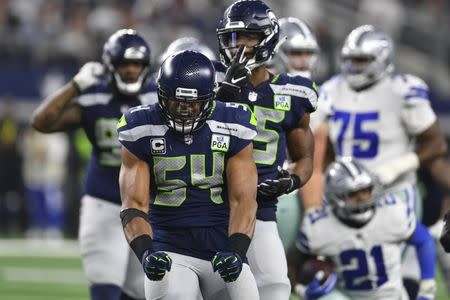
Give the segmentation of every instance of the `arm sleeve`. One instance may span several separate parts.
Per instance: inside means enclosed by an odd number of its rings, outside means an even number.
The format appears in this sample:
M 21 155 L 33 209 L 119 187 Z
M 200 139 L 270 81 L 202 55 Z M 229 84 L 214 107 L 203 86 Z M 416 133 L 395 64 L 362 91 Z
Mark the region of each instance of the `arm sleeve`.
M 429 88 L 423 80 L 417 77 L 410 75 L 403 75 L 398 78 L 396 83 L 403 101 L 402 115 L 402 119 L 408 131 L 412 135 L 418 135 L 427 129 L 435 122 L 437 118 L 430 104 L 430 93 Z
M 421 276 L 421 280 L 428 279 L 434 279 L 435 275 L 436 253 L 434 241 L 430 235 L 427 228 L 421 223 L 417 222 L 416 229 L 411 237 L 408 242 L 410 244 L 415 246 L 419 262 Z

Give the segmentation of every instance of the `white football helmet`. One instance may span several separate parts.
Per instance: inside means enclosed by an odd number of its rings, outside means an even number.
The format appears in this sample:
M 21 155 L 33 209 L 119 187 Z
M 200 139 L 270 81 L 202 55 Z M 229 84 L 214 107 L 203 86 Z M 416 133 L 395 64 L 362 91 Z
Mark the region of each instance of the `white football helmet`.
M 286 39 L 281 46 L 278 52 L 278 55 L 285 65 L 288 72 L 294 75 L 299 75 L 310 78 L 317 64 L 320 49 L 315 34 L 307 24 L 297 18 L 291 17 L 279 19 L 280 27 L 280 37 Z M 289 61 L 289 55 L 293 53 L 310 53 L 312 55 L 309 61 L 309 66 L 304 70 L 295 69 Z
M 350 87 L 356 90 L 361 90 L 371 85 L 383 77 L 393 72 L 394 68 L 393 62 L 394 56 L 394 44 L 390 36 L 386 33 L 378 29 L 371 25 L 363 25 L 353 30 L 347 37 L 341 51 L 341 60 L 342 58 L 341 69 L 343 74 Z M 359 64 L 356 60 L 362 60 Z
M 216 62 L 217 57 L 213 50 L 204 44 L 200 42 L 197 38 L 191 37 L 183 37 L 177 39 L 173 41 L 161 55 L 159 61 L 161 65 L 167 57 L 174 53 L 187 50 L 196 51 L 203 54 L 211 60 Z
M 332 163 L 327 169 L 325 173 L 325 198 L 331 206 L 334 212 L 338 218 L 358 224 L 364 224 L 368 222 L 374 214 L 376 206 L 376 201 L 381 192 L 381 186 L 376 177 L 361 164 L 350 157 L 345 157 Z M 364 201 L 361 201 L 356 204 L 349 202 L 349 197 L 353 194 L 366 189 L 370 189 L 370 198 Z

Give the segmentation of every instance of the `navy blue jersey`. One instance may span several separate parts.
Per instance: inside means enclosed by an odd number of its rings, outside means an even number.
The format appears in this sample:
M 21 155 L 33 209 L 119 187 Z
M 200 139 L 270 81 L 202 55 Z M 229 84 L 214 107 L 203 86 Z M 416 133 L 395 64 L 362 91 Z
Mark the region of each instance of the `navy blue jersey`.
M 244 104 L 251 108 L 257 120 L 257 135 L 254 141 L 254 157 L 258 172 L 258 183 L 265 181 L 267 179 L 276 179 L 278 174 L 278 166 L 282 167 L 287 157 L 287 148 L 286 143 L 287 133 L 292 129 L 297 127 L 299 121 L 305 113 L 311 113 L 316 110 L 318 97 L 316 84 L 304 77 L 282 74 L 275 76 L 271 74 L 269 79 L 255 87 L 249 84 L 245 87 L 241 89 L 241 97 L 239 102 Z M 277 200 L 275 199 L 258 199 L 258 209 L 257 218 L 262 220 L 271 221 L 276 220 L 275 213 Z
M 167 250 L 210 260 L 216 251 L 227 249 L 227 231 L 229 219 L 229 209 L 226 184 L 226 166 L 227 160 L 248 145 L 256 135 L 256 121 L 248 109 L 235 103 L 213 102 L 213 109 L 205 124 L 191 135 L 181 135 L 166 125 L 159 105 L 141 106 L 129 110 L 118 124 L 119 140 L 126 148 L 140 159 L 148 163 L 150 170 L 150 204 L 149 217 L 154 233 L 154 250 Z
M 84 193 L 115 203 L 120 204 L 120 194 L 118 180 L 121 162 L 120 149 L 116 128 L 117 123 L 122 115 L 131 107 L 137 106 L 142 104 L 153 103 L 157 101 L 156 85 L 154 81 L 149 81 L 147 85 L 139 96 L 130 97 L 121 95 L 117 93 L 113 93 L 108 81 L 104 80 L 99 84 L 87 89 L 78 97 L 77 102 L 80 106 L 82 111 L 82 118 L 81 125 L 85 132 L 93 147 L 88 166 L 85 181 Z

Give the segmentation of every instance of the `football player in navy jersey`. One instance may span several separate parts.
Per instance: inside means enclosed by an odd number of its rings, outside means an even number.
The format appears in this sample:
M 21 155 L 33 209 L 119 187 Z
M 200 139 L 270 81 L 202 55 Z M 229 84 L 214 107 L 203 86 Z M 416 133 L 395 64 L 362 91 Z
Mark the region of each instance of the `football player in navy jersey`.
M 261 299 L 289 299 L 291 289 L 287 274 L 287 267 L 285 253 L 276 227 L 276 211 L 277 197 L 291 192 L 302 186 L 312 174 L 313 137 L 309 127 L 309 115 L 316 110 L 318 96 L 315 84 L 307 78 L 288 75 L 283 73 L 275 76 L 267 71 L 264 65 L 275 54 L 279 44 L 279 26 L 278 21 L 271 9 L 261 1 L 243 0 L 234 3 L 227 8 L 217 30 L 221 59 L 228 67 L 222 87 L 220 95 L 234 95 L 237 89 L 239 93 L 236 101 L 250 107 L 257 119 L 257 135 L 254 141 L 254 157 L 258 171 L 258 207 L 255 233 L 248 254 L 249 263 L 257 282 Z M 286 159 L 286 147 L 295 165 L 292 174 L 280 168 Z
M 121 161 L 119 143 L 116 130 L 116 125 L 122 114 L 132 107 L 157 101 L 156 84 L 147 80 L 150 61 L 150 50 L 148 44 L 134 29 L 122 29 L 113 34 L 104 45 L 102 60 L 104 64 L 97 62 L 87 62 L 70 82 L 43 101 L 33 114 L 32 125 L 37 130 L 47 133 L 80 127 L 84 129 L 93 147 L 85 180 L 84 196 L 81 201 L 79 236 L 83 267 L 90 285 L 90 293 L 93 300 L 143 299 L 144 295 L 142 270 L 138 260 L 136 260 L 123 236 L 121 223 L 118 217 L 120 210 L 120 196 L 118 180 Z
M 257 286 L 246 260 L 246 254 L 254 231 L 257 205 L 256 201 L 257 171 L 252 155 L 252 140 L 256 135 L 255 120 L 252 112 L 243 105 L 215 101 L 215 72 L 212 62 L 203 54 L 193 51 L 183 51 L 170 55 L 161 66 L 158 78 L 158 104 L 137 107 L 129 110 L 118 123 L 119 140 L 122 144 L 122 165 L 119 178 L 122 202 L 121 217 L 125 235 L 137 257 L 141 260 L 147 277 L 145 284 L 146 299 L 231 299 L 259 299 Z

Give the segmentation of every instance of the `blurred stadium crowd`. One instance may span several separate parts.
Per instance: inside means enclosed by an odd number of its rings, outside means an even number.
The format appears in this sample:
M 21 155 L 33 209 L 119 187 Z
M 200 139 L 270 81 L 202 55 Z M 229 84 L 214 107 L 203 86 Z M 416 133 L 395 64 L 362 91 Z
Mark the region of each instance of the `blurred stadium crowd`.
M 46 236 L 50 238 L 63 236 L 76 237 L 79 204 L 83 172 L 89 152 L 89 145 L 82 132 L 76 131 L 69 134 L 42 135 L 30 130 L 28 123 L 30 115 L 38 102 L 69 79 L 85 61 L 100 59 L 103 44 L 108 36 L 120 28 L 134 28 L 149 41 L 152 53 L 153 71 L 158 70 L 158 57 L 172 41 L 183 36 L 194 36 L 217 51 L 216 26 L 223 10 L 234 1 L 192 0 L 32 0 L 0 0 L 0 225 L 0 236 L 17 236 L 25 232 L 32 237 Z M 267 2 L 279 18 L 288 16 L 299 17 L 311 25 L 317 34 L 322 52 L 317 81 L 321 83 L 337 70 L 339 62 L 337 56 L 345 36 L 357 25 L 367 23 L 378 25 L 393 36 L 397 45 L 396 65 L 400 71 L 415 74 L 424 79 L 431 87 L 434 108 L 439 115 L 445 134 L 450 137 L 450 87 L 448 83 L 450 71 L 450 36 L 448 32 L 450 16 L 450 1 L 442 0 L 332 0 L 272 0 Z M 43 196 L 51 194 L 46 214 L 36 215 L 35 205 Z M 37 187 L 45 187 L 42 194 L 37 193 Z

